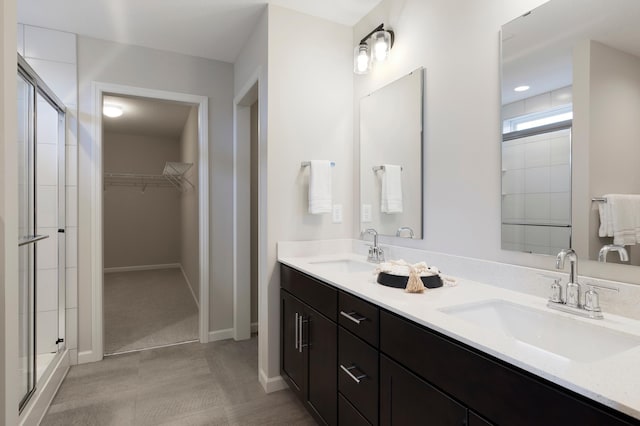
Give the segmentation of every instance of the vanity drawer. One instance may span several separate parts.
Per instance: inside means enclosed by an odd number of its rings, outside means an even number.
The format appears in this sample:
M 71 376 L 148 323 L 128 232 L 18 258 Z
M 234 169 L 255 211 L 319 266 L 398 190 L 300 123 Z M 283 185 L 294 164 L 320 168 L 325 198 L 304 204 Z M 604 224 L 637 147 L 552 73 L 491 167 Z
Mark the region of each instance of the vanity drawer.
M 369 422 L 374 425 L 378 425 L 378 351 L 343 328 L 339 327 L 338 358 L 338 389 Z
M 379 308 L 372 304 L 342 291 L 339 292 L 338 309 L 338 323 L 345 328 L 375 347 L 378 347 L 379 323 Z
M 366 420 L 351 404 L 351 403 L 346 400 L 343 395 L 339 394 L 338 409 L 338 424 L 346 426 L 369 426 L 372 424 Z
M 491 422 L 506 425 L 623 425 L 638 424 L 634 420 L 566 389 L 511 366 L 507 366 L 501 361 L 476 351 L 424 327 L 385 311 L 380 311 L 380 345 L 381 351 Z
M 337 289 L 308 276 L 288 266 L 281 264 L 281 287 L 321 313 L 333 321 L 337 321 Z

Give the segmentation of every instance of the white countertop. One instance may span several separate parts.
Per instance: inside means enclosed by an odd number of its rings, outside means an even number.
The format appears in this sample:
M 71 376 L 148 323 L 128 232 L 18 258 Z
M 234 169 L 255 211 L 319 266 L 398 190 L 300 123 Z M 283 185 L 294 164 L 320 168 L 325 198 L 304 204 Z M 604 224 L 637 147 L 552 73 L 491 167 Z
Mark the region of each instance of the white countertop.
M 636 418 L 640 418 L 640 346 L 594 362 L 579 362 L 526 345 L 497 330 L 488 329 L 440 311 L 444 308 L 495 299 L 504 300 L 544 311 L 549 311 L 546 299 L 470 280 L 457 278 L 457 286 L 426 290 L 423 294 L 410 294 L 401 289 L 386 287 L 376 283 L 376 276 L 372 273 L 377 265 L 371 264 L 371 272 L 340 272 L 314 262 L 348 259 L 366 262 L 365 256 L 345 252 L 330 255 L 308 256 L 279 256 L 278 261 L 305 273 L 450 337 L 564 387 Z M 595 326 L 604 327 L 640 337 L 640 321 L 605 313 L 605 320 L 594 320 L 560 312 L 551 311 L 570 321 L 581 321 Z

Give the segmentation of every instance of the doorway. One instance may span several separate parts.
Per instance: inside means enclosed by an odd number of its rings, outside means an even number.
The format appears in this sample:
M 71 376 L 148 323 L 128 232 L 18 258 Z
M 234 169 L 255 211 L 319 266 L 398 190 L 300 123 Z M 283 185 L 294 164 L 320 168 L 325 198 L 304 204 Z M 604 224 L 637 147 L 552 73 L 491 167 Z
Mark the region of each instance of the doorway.
M 104 94 L 103 143 L 104 297 L 104 354 L 114 354 L 198 340 L 199 277 L 198 272 L 198 138 L 197 107 L 186 103 L 139 97 Z
M 93 308 L 92 329 L 93 350 L 85 355 L 83 361 L 98 361 L 106 354 L 126 352 L 171 344 L 193 339 L 194 335 L 185 333 L 188 324 L 193 325 L 194 319 L 178 306 L 171 305 L 176 312 L 170 315 L 166 309 L 157 321 L 141 313 L 127 314 L 122 302 L 133 296 L 132 280 L 140 285 L 137 289 L 142 305 L 156 305 L 159 311 L 164 311 L 162 303 L 180 298 L 184 305 L 195 304 L 197 309 L 195 338 L 203 343 L 208 341 L 209 281 L 208 114 L 208 97 L 96 82 L 93 86 L 94 100 L 93 200 L 92 253 L 93 270 L 92 287 Z M 183 127 L 180 138 L 189 132 L 194 142 L 183 150 L 162 142 L 156 131 L 168 122 L 171 115 L 179 115 L 176 110 L 153 114 L 156 125 L 147 122 L 138 108 L 144 102 L 170 110 L 178 105 L 195 127 Z M 142 136 L 143 141 L 134 142 L 137 131 L 134 124 L 111 132 L 107 117 L 102 115 L 105 103 L 116 103 L 116 99 L 134 103 L 130 108 L 123 104 L 122 115 L 129 114 L 136 121 L 155 128 L 156 134 Z M 106 323 L 110 318 L 118 318 L 120 330 L 129 336 L 115 345 L 107 333 L 115 332 Z M 166 215 L 161 202 L 172 198 L 177 201 Z M 176 218 L 188 218 L 189 230 L 183 229 L 182 221 L 175 222 Z M 110 294 L 116 294 L 116 303 L 111 306 L 106 298 Z M 145 243 L 154 253 L 145 259 Z M 166 220 L 173 220 L 175 229 L 168 230 Z M 189 240 L 189 248 L 182 249 L 183 238 Z M 137 219 L 124 215 L 126 211 L 138 214 Z M 149 198 L 150 203 L 143 208 L 143 197 Z M 144 325 L 140 328 L 134 327 L 136 320 Z M 165 118 L 158 125 L 158 115 Z M 124 294 L 117 291 L 118 287 L 125 289 Z M 126 199 L 134 205 L 125 206 Z M 118 235 L 123 238 L 118 246 Z M 175 285 L 181 288 L 178 295 Z

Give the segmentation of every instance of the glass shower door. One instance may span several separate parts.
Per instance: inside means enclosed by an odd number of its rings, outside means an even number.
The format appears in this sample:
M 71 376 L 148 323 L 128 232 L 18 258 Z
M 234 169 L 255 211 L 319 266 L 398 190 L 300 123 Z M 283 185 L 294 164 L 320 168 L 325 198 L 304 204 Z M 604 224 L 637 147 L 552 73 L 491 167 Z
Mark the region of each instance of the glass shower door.
M 34 320 L 35 298 L 35 242 L 31 242 L 35 233 L 35 181 L 33 133 L 34 125 L 33 108 L 34 86 L 25 80 L 23 76 L 19 74 L 17 79 L 18 95 L 18 142 L 19 232 L 19 373 L 20 409 L 27 402 L 35 387 L 35 343 Z
M 20 394 L 19 411 L 24 408 L 41 380 L 45 380 L 50 374 L 64 349 L 65 325 L 65 138 L 65 112 L 63 104 L 58 100 L 23 59 L 19 57 L 17 81 L 18 95 L 18 194 L 19 300 L 19 386 Z

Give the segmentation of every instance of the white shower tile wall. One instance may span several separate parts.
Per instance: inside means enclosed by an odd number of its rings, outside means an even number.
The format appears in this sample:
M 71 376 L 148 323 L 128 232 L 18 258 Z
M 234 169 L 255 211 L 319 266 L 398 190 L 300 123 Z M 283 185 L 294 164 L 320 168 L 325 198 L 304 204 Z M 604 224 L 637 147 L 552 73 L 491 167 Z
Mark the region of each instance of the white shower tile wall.
M 66 107 L 66 124 L 67 128 L 65 154 L 66 152 L 66 177 L 65 181 L 66 203 L 65 234 L 66 246 L 66 295 L 66 346 L 70 351 L 72 363 L 77 363 L 77 238 L 78 231 L 77 210 L 78 203 L 77 174 L 77 159 L 78 153 L 77 140 L 78 126 L 77 42 L 75 34 L 47 29 L 28 25 L 18 24 L 18 52 L 22 54 L 30 65 L 62 101 Z M 52 217 L 43 217 L 48 225 Z M 55 116 L 51 115 L 47 121 L 56 120 Z

